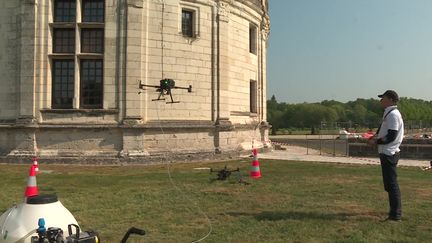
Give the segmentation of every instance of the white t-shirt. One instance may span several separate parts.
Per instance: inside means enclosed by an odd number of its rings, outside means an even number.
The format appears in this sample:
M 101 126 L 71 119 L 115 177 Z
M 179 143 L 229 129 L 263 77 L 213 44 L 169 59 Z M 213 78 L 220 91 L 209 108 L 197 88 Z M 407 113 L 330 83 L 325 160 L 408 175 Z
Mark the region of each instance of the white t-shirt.
M 401 114 L 397 108 L 397 106 L 390 106 L 385 109 L 383 116 L 383 121 L 377 138 L 384 138 L 387 134 L 389 129 L 392 130 L 396 130 L 397 134 L 396 138 L 393 142 L 386 144 L 378 144 L 378 152 L 388 155 L 393 155 L 400 151 L 399 147 L 402 142 L 404 135 L 404 125 L 403 120 Z

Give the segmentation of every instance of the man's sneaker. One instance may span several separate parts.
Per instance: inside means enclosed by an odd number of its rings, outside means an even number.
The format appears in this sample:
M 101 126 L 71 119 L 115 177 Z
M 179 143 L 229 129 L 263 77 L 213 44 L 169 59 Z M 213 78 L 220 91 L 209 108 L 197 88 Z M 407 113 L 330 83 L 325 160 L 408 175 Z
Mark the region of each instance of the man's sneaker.
M 394 222 L 401 222 L 401 218 L 391 217 L 390 216 L 388 217 L 384 220 L 382 221 L 385 222 L 391 221 Z

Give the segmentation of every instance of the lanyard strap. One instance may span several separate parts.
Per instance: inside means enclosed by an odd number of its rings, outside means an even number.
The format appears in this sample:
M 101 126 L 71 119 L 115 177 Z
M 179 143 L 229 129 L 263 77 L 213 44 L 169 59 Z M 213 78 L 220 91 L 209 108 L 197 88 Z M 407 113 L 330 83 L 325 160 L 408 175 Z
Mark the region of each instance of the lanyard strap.
M 398 108 L 394 108 L 392 109 L 386 113 L 381 123 L 379 128 L 378 129 L 376 133 L 378 135 L 384 121 L 387 116 L 393 111 L 397 109 Z

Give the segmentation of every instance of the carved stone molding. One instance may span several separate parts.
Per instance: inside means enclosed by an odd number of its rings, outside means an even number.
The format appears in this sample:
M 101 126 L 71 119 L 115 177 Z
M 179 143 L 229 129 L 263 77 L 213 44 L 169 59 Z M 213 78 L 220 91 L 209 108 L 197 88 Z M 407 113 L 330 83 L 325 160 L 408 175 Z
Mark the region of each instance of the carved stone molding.
M 217 8 L 218 12 L 219 18 L 220 21 L 229 22 L 229 17 L 231 9 L 231 2 L 218 2 Z
M 143 8 L 144 4 L 144 0 L 127 0 L 127 3 L 128 7 L 141 8 Z
M 31 116 L 21 116 L 16 119 L 15 124 L 17 126 L 25 126 L 34 125 L 36 124 L 36 120 L 35 117 Z
M 265 18 L 264 16 L 261 22 L 261 30 L 262 38 L 266 41 L 267 41 L 270 33 L 270 21 L 268 17 L 269 16 L 265 16 Z
M 141 117 L 135 117 L 129 116 L 125 118 L 124 117 L 122 124 L 123 122 L 123 127 L 131 127 L 142 124 L 143 122 Z

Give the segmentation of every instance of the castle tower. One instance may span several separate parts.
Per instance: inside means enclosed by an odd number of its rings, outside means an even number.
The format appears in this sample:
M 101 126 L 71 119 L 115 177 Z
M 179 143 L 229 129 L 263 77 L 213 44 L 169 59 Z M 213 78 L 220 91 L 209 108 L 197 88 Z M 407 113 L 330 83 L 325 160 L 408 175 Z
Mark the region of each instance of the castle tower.
M 266 62 L 269 22 L 267 0 L 34 0 L 2 0 L 0 4 L 0 85 L 5 88 L 0 89 L 0 156 L 33 156 L 36 150 L 41 157 L 114 157 L 141 158 L 165 153 L 196 154 L 230 153 L 245 150 L 249 151 L 252 145 L 261 147 L 268 139 L 268 124 L 266 120 Z M 160 95 L 154 88 L 139 89 L 139 84 L 159 85 L 160 79 L 174 79 L 176 86 L 187 87 L 192 85 L 192 93 L 185 90 L 172 90 L 173 99 L 181 103 L 167 104 L 162 101 L 151 101 Z

